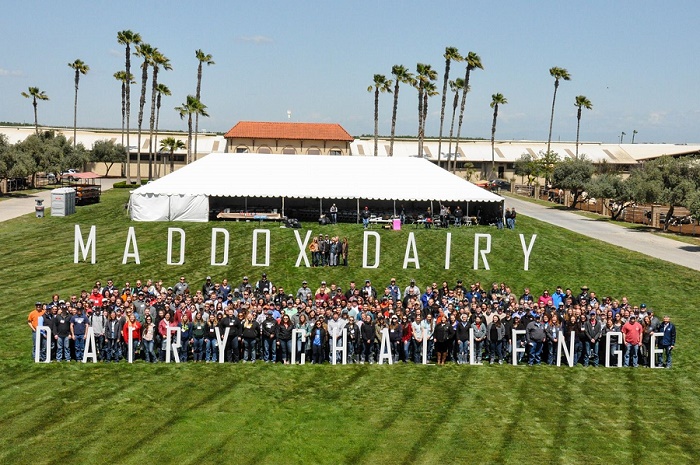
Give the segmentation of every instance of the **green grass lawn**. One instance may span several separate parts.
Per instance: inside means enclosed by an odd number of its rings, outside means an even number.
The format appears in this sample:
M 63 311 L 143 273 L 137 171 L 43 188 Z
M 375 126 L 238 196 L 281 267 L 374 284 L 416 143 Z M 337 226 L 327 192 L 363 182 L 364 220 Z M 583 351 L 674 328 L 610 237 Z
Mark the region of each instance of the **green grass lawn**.
M 697 463 L 700 456 L 699 326 L 694 323 L 700 274 L 520 216 L 516 232 L 483 227 L 453 229 L 451 270 L 444 270 L 446 231 L 407 228 L 399 232 L 381 230 L 381 262 L 378 269 L 361 268 L 362 228 L 356 225 L 323 226 L 306 224 L 316 233 L 346 236 L 351 240 L 350 267 L 329 269 L 294 267 L 299 250 L 292 230 L 271 226 L 271 262 L 268 268 L 251 266 L 252 232 L 258 223 L 131 223 L 123 208 L 129 192 L 107 191 L 99 205 L 80 207 L 74 217 L 37 219 L 30 215 L 0 224 L 0 258 L 3 279 L 0 288 L 0 322 L 3 332 L 0 366 L 0 463 L 210 463 L 217 461 L 247 463 L 641 463 Z M 195 287 L 208 275 L 238 283 L 244 274 L 256 279 L 264 270 L 275 284 L 294 292 L 305 278 L 314 290 L 323 279 L 346 286 L 351 279 L 385 285 L 393 275 L 404 288 L 413 277 L 423 289 L 430 281 L 506 282 L 519 292 L 528 284 L 535 294 L 559 284 L 576 289 L 585 283 L 600 295 L 627 296 L 635 303 L 645 302 L 662 314 L 669 313 L 679 329 L 673 370 L 486 366 L 323 366 L 159 364 L 37 365 L 30 361 L 30 344 L 26 318 L 35 300 L 48 300 L 53 291 L 63 296 L 112 277 L 119 286 L 127 279 L 161 278 L 171 286 L 183 273 Z M 97 225 L 97 264 L 73 264 L 74 224 L 80 224 L 85 237 L 90 225 Z M 230 263 L 222 268 L 209 265 L 212 227 L 224 227 L 231 232 Z M 179 227 L 187 231 L 185 265 L 166 265 L 167 227 Z M 491 233 L 490 271 L 472 269 L 475 233 Z M 135 227 L 142 265 L 121 263 L 129 225 Z M 421 268 L 402 269 L 407 237 L 414 232 Z M 530 260 L 530 271 L 525 271 L 518 233 L 538 235 Z

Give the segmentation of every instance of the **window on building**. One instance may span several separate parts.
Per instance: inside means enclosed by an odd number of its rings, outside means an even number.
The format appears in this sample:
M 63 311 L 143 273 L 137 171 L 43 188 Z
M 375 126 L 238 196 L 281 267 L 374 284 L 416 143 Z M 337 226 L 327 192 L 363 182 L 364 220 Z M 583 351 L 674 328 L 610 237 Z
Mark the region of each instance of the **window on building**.
M 272 152 L 270 148 L 266 146 L 263 146 L 258 148 L 257 153 L 266 154 L 271 154 Z
M 236 149 L 235 153 L 249 153 L 249 150 L 247 146 L 238 146 Z
M 296 154 L 296 150 L 292 147 L 290 146 L 288 146 L 284 148 L 283 147 L 282 154 Z
M 338 156 L 342 155 L 342 151 L 339 149 L 334 148 L 329 151 L 329 154 L 333 156 Z
M 307 154 L 312 155 L 321 155 L 321 150 L 315 147 L 314 147 L 307 149 Z

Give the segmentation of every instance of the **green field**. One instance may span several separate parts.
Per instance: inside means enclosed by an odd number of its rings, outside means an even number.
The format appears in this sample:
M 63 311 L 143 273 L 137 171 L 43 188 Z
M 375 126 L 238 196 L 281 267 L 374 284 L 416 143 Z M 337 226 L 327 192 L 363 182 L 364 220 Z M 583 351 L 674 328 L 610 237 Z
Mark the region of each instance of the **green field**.
M 73 217 L 36 219 L 30 215 L 0 224 L 0 261 L 3 279 L 0 288 L 0 321 L 3 331 L 0 365 L 0 463 L 314 463 L 518 463 L 655 464 L 698 463 L 700 459 L 700 392 L 698 326 L 694 324 L 700 280 L 697 272 L 611 246 L 520 216 L 516 232 L 480 227 L 452 230 L 451 270 L 444 270 L 446 231 L 407 228 L 402 231 L 378 231 L 382 239 L 379 269 L 362 269 L 362 227 L 354 225 L 328 226 L 306 225 L 315 232 L 349 237 L 351 246 L 349 268 L 294 268 L 299 250 L 292 230 L 263 225 L 271 234 L 270 267 L 251 266 L 253 230 L 260 225 L 247 223 L 185 224 L 131 223 L 123 208 L 128 192 L 108 191 L 101 204 L 83 207 Z M 434 281 L 506 282 L 518 293 L 528 285 L 537 296 L 543 288 L 588 286 L 600 295 L 628 296 L 632 303 L 646 303 L 661 314 L 669 313 L 679 329 L 673 370 L 488 366 L 324 366 L 156 364 L 36 365 L 32 362 L 26 317 L 36 300 L 48 300 L 54 291 L 64 296 L 112 277 L 118 286 L 128 279 L 162 279 L 170 286 L 182 275 L 199 287 L 206 275 L 239 283 L 244 274 L 256 279 L 264 270 L 275 284 L 294 292 L 305 278 L 314 290 L 323 278 L 346 287 L 351 279 L 385 285 L 393 275 L 404 288 L 413 277 L 421 288 Z M 97 264 L 73 263 L 74 225 L 80 224 L 85 238 L 91 224 L 97 227 Z M 211 228 L 224 227 L 231 232 L 229 266 L 210 266 Z M 167 227 L 180 227 L 187 232 L 185 265 L 166 265 Z M 491 270 L 472 270 L 475 233 L 492 234 Z M 121 264 L 129 225 L 135 228 L 142 265 Z M 409 232 L 414 232 L 421 268 L 401 269 Z M 523 271 L 523 254 L 517 233 L 538 235 L 530 260 L 530 271 Z

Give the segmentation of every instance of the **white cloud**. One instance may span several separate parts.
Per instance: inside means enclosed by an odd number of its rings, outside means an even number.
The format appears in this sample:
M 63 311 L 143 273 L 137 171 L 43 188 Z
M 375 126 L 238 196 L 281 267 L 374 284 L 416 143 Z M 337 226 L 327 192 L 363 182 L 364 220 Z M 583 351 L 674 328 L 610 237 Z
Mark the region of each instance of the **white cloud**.
M 1 68 L 0 69 L 0 76 L 5 77 L 3 76 L 17 77 L 25 75 L 22 71 L 18 70 L 8 70 Z
M 241 36 L 237 38 L 238 41 L 245 42 L 253 43 L 258 45 L 263 44 L 274 43 L 273 39 L 269 37 L 260 35 L 256 35 L 252 36 Z
M 667 112 L 660 111 L 662 112 L 651 112 L 648 116 L 648 123 L 654 125 L 662 123 L 663 121 L 666 117 L 667 116 Z
M 124 57 L 124 51 L 122 50 L 111 49 L 108 51 L 109 55 L 120 58 Z

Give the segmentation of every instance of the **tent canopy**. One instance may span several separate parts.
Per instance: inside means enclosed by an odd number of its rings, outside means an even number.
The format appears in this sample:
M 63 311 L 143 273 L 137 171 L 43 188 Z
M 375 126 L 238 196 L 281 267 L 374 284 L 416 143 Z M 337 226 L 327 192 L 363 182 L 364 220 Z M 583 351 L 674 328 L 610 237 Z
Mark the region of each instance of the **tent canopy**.
M 201 199 L 212 197 L 344 199 L 463 202 L 502 202 L 503 198 L 446 171 L 425 159 L 407 158 L 294 155 L 213 153 L 158 180 L 149 183 L 133 191 L 131 197 L 132 219 L 139 221 L 168 220 L 207 221 L 208 209 Z M 187 197 L 199 197 L 197 202 L 186 201 Z M 183 216 L 182 205 L 187 205 Z M 152 212 L 155 207 L 160 212 Z

